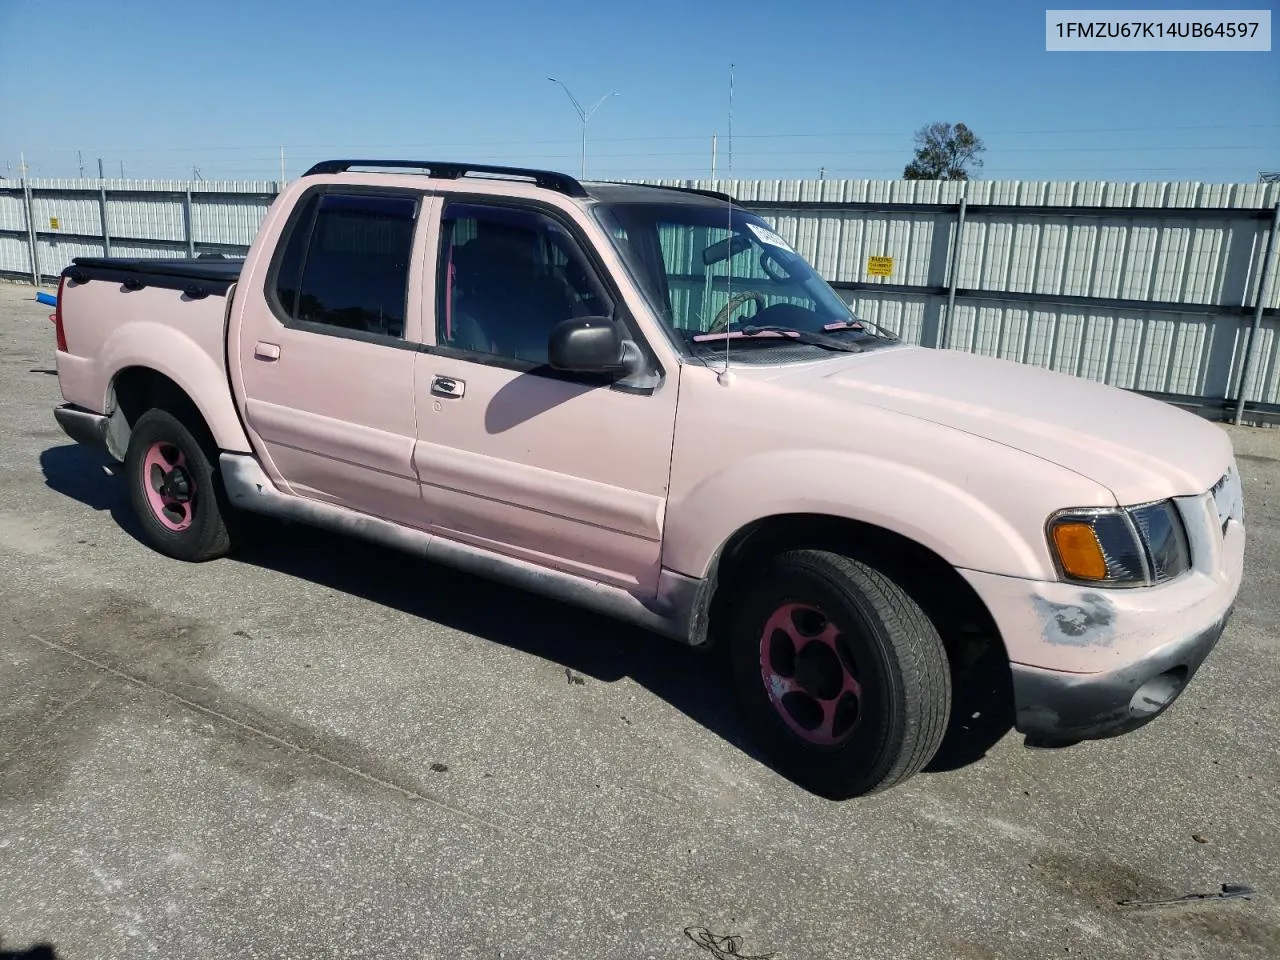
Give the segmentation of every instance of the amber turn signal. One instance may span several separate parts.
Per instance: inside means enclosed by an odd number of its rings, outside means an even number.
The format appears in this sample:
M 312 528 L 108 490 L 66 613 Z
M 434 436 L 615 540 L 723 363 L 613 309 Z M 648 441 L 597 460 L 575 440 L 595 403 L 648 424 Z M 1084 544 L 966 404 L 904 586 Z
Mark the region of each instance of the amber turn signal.
M 1094 530 L 1090 524 L 1078 521 L 1066 521 L 1053 526 L 1052 535 L 1061 566 L 1066 574 L 1077 579 L 1102 580 L 1107 577 L 1108 569 L 1106 560 Z

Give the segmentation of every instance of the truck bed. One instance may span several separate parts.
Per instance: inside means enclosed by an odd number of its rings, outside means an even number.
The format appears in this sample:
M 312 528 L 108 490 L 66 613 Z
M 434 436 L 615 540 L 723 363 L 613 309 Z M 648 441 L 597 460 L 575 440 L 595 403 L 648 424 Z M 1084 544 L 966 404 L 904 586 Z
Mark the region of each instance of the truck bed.
M 79 257 L 64 270 L 58 303 L 66 346 L 56 352 L 60 388 L 66 402 L 94 414 L 110 414 L 114 404 L 116 373 L 133 368 L 148 369 L 174 382 L 190 396 L 212 397 L 203 411 L 212 428 L 236 446 L 240 430 L 227 381 L 225 328 L 229 289 L 239 277 L 245 261 L 218 258 L 188 259 Z
M 150 287 L 177 289 L 196 296 L 223 295 L 238 278 L 245 262 L 240 259 L 206 258 L 200 259 L 178 258 L 126 258 L 76 257 L 64 273 L 77 282 L 96 280 L 118 282 L 131 289 Z

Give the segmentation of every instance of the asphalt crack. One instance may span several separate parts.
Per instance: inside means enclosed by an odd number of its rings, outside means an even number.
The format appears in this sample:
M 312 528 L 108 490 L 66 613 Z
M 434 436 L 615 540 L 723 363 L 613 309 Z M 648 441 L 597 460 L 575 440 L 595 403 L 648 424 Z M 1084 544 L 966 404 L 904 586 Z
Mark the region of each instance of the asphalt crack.
M 348 776 L 430 806 L 478 825 L 506 838 L 514 836 L 515 832 L 463 808 L 452 805 L 439 798 L 375 775 L 232 716 L 189 699 L 152 682 L 82 653 L 68 646 L 35 634 L 29 634 L 30 639 L 138 688 L 157 694 L 191 711 L 231 726 L 251 736 L 328 766 Z M 89 695 L 90 691 L 64 705 L 59 714 Z M 99 686 L 103 681 L 99 679 L 93 686 Z

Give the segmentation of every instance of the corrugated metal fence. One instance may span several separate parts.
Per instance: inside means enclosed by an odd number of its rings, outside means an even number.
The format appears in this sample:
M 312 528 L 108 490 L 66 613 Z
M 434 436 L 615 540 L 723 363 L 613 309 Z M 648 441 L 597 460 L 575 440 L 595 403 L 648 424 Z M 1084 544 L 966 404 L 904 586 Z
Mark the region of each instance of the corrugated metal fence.
M 1005 357 L 1199 406 L 1207 411 L 1234 406 L 1242 391 L 1252 414 L 1280 414 L 1280 242 L 1264 257 L 1280 200 L 1280 184 L 1117 183 L 1097 182 L 723 181 L 647 181 L 725 191 L 762 215 L 866 317 L 912 342 Z M 278 187 L 274 182 L 39 180 L 0 182 L 0 275 L 51 280 L 76 256 L 178 256 L 210 252 L 243 255 Z M 1244 375 L 1255 309 L 1264 278 L 1270 278 L 1248 376 Z

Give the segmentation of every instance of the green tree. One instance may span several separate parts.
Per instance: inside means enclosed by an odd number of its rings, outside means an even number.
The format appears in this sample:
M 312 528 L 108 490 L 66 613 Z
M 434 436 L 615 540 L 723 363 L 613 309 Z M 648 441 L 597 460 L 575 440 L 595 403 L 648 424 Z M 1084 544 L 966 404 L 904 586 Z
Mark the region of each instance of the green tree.
M 981 154 L 986 150 L 983 143 L 965 123 L 954 124 L 939 121 L 931 123 L 919 129 L 914 136 L 916 147 L 914 157 L 904 170 L 903 179 L 914 180 L 967 180 L 971 178 L 970 170 L 982 167 Z

